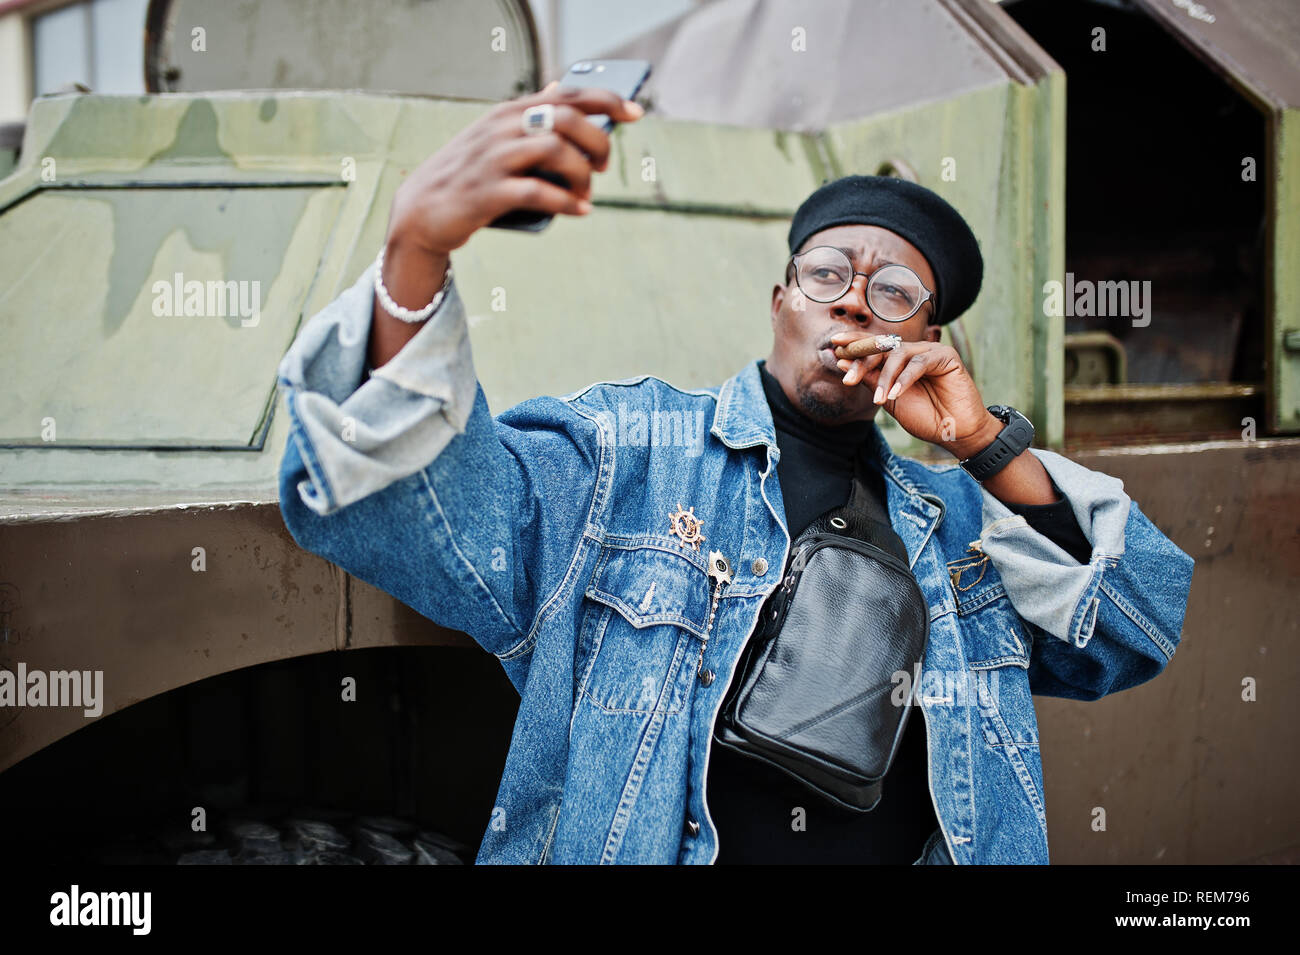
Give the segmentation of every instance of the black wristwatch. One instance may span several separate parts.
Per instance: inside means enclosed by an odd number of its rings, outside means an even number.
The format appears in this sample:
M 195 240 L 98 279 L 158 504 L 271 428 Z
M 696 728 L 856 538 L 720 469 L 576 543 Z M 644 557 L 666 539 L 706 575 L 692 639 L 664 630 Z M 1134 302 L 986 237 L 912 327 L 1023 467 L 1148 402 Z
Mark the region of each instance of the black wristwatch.
M 1004 423 L 1004 427 L 993 441 L 984 449 L 959 463 L 972 477 L 981 482 L 996 474 L 1012 460 L 1030 446 L 1035 432 L 1032 423 L 1018 410 L 1009 406 L 995 405 L 986 409 Z

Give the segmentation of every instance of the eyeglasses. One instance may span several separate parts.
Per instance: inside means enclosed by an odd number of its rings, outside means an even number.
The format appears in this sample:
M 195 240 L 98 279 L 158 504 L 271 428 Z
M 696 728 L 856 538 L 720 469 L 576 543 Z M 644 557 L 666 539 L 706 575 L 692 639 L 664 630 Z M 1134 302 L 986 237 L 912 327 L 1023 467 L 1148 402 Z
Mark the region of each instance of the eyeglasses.
M 804 252 L 792 255 L 789 262 L 795 264 L 795 275 L 798 287 L 809 299 L 821 303 L 835 302 L 848 291 L 857 275 L 868 276 L 866 300 L 871 312 L 883 321 L 900 322 L 912 317 L 927 301 L 936 300 L 935 294 L 924 285 L 914 271 L 902 265 L 886 265 L 869 274 L 854 271 L 849 257 L 840 249 L 828 246 L 818 246 Z

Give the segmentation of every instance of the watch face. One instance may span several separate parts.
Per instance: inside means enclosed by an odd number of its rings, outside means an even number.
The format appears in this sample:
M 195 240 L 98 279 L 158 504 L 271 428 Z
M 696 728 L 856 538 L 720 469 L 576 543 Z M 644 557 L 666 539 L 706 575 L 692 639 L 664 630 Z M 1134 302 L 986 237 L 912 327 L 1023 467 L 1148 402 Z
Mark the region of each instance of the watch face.
M 988 447 L 960 463 L 977 481 L 983 481 L 997 473 L 1013 458 L 1031 445 L 1035 434 L 1032 422 L 1018 410 L 1009 406 L 993 405 L 986 409 L 1005 424 L 1003 429 Z
M 1016 409 L 1009 409 L 1008 428 L 1013 424 L 1019 424 L 1021 428 L 1026 435 L 1025 443 L 1026 447 L 1032 442 L 1035 432 L 1034 426 L 1030 420 Z

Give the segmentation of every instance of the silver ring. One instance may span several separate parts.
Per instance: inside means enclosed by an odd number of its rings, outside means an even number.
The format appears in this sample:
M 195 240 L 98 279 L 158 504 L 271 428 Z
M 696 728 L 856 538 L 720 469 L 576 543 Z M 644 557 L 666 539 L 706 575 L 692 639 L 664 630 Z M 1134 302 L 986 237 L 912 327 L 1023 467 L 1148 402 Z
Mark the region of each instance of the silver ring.
M 876 347 L 882 351 L 892 350 L 901 346 L 902 342 L 901 336 L 894 334 L 876 335 Z
M 555 109 L 554 104 L 540 104 L 528 108 L 523 111 L 521 118 L 521 126 L 525 135 L 541 135 L 554 129 Z

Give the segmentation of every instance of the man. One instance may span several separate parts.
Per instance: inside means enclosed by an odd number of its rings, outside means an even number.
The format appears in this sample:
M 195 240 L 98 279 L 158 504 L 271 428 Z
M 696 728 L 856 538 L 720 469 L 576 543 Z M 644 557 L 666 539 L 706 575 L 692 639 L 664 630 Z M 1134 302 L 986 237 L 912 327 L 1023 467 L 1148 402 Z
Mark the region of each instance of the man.
M 1049 861 L 1033 693 L 1089 700 L 1147 681 L 1165 667 L 1179 641 L 1193 561 L 1153 526 L 1115 479 L 1024 444 L 1028 429 L 1015 412 L 988 408 L 954 350 L 939 343 L 939 328 L 974 302 L 983 269 L 976 242 L 957 212 L 930 191 L 902 181 L 853 176 L 821 187 L 795 213 L 785 283 L 772 291 L 773 351 L 718 387 L 686 391 L 651 376 L 594 384 L 569 396 L 529 399 L 493 419 L 473 371 L 464 312 L 448 260 L 474 231 L 514 207 L 586 215 L 591 173 L 606 168 L 609 140 L 584 114 L 634 121 L 639 111 L 604 91 L 549 89 L 496 107 L 433 154 L 396 191 L 383 251 L 355 285 L 305 325 L 279 369 L 292 421 L 279 488 L 285 523 L 298 542 L 444 625 L 465 631 L 499 659 L 522 698 L 497 801 L 479 853 L 479 862 L 680 863 L 777 860 L 992 863 Z M 719 712 L 762 607 L 786 568 L 790 542 L 813 517 L 845 502 L 855 454 L 869 460 L 874 506 L 895 532 L 930 611 L 930 637 L 916 687 L 919 706 L 875 811 L 849 815 L 712 743 Z M 872 419 L 881 406 L 912 434 L 948 450 L 961 462 L 936 468 L 892 454 Z M 627 419 L 709 423 L 698 443 L 628 438 Z M 537 165 L 565 176 L 569 190 L 523 174 Z M 726 578 L 709 573 L 720 558 Z

